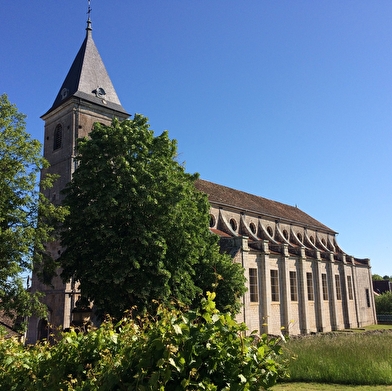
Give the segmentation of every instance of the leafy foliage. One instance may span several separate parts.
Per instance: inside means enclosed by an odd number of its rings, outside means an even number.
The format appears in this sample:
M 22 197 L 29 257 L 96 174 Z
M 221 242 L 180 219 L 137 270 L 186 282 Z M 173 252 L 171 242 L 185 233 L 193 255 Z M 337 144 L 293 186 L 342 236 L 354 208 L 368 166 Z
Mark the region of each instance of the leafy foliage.
M 216 238 L 209 231 L 209 207 L 207 196 L 196 190 L 194 185 L 197 175 L 186 174 L 183 166 L 176 161 L 177 149 L 175 140 L 170 140 L 166 131 L 156 138 L 145 117 L 136 114 L 134 119 L 121 122 L 114 120 L 111 126 L 96 124 L 89 137 L 78 141 L 78 165 L 71 182 L 65 190 L 64 204 L 69 207 L 70 214 L 66 218 L 62 232 L 62 244 L 65 249 L 60 258 L 63 279 L 74 278 L 79 281 L 82 294 L 104 312 L 120 319 L 125 311 L 136 305 L 140 312 L 155 310 L 154 299 L 168 304 L 174 298 L 179 302 L 189 305 L 196 303 L 201 294 L 218 286 L 222 293 L 217 304 L 219 308 L 227 307 L 234 312 L 239 309 L 237 298 L 244 292 L 244 277 L 242 268 L 220 253 Z
M 53 222 L 62 219 L 64 211 L 61 207 L 57 208 L 50 204 L 38 190 L 38 176 L 40 169 L 47 167 L 47 163 L 41 156 L 41 144 L 32 138 L 25 130 L 25 116 L 17 110 L 16 106 L 10 103 L 7 96 L 4 94 L 0 96 L 0 307 L 7 312 L 10 316 L 17 315 L 25 317 L 31 315 L 34 310 L 39 311 L 41 307 L 37 295 L 26 291 L 20 274 L 31 270 L 33 261 L 40 262 L 45 252 L 44 243 L 53 239 L 54 229 Z M 42 187 L 50 187 L 55 177 L 48 176 L 42 180 Z
M 392 292 L 388 291 L 380 295 L 376 296 L 375 297 L 375 302 L 376 310 L 377 314 L 392 314 Z
M 267 389 L 275 384 L 277 379 L 286 375 L 285 365 L 276 361 L 282 353 L 279 339 L 269 338 L 264 334 L 260 337 L 244 335 L 245 325 L 237 324 L 228 313 L 221 313 L 215 307 L 214 294 L 209 294 L 202 300 L 200 309 L 184 312 L 159 306 L 156 316 L 130 317 L 115 325 L 110 321 L 104 323 L 99 329 L 83 334 L 73 331 L 63 334 L 63 338 L 55 345 L 43 344 L 24 349 L 18 342 L 9 340 L 0 344 L 0 388 L 13 391 L 68 390 L 144 390 L 231 390 L 238 391 Z

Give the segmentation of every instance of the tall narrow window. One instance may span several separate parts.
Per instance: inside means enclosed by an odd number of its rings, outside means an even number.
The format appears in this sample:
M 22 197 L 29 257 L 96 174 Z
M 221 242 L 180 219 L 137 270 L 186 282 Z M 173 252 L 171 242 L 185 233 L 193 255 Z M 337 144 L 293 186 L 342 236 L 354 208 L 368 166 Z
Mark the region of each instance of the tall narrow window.
M 322 284 L 323 300 L 328 300 L 328 291 L 327 276 L 326 274 L 322 274 Z
M 271 281 L 271 300 L 274 301 L 279 301 L 279 285 L 278 274 L 278 270 L 272 270 L 270 271 Z
M 339 275 L 335 275 L 336 294 L 336 296 L 337 300 L 341 300 L 342 299 L 341 294 L 341 290 L 340 277 Z
M 290 289 L 291 301 L 298 301 L 298 297 L 297 280 L 297 273 L 294 271 L 290 271 Z
M 58 124 L 55 129 L 54 133 L 53 150 L 56 150 L 61 148 L 62 144 L 62 126 L 59 124 Z
M 312 273 L 306 273 L 307 283 L 307 289 L 308 299 L 309 301 L 313 301 L 314 299 L 313 282 L 313 278 Z
M 371 307 L 370 296 L 369 289 L 367 289 L 365 290 L 366 296 L 367 307 Z
M 253 302 L 257 302 L 259 301 L 258 296 L 258 288 L 257 269 L 255 268 L 250 268 L 249 271 L 249 283 L 250 297 L 250 301 Z
M 351 276 L 347 276 L 347 282 L 348 292 L 349 300 L 353 300 L 353 293 L 352 278 Z

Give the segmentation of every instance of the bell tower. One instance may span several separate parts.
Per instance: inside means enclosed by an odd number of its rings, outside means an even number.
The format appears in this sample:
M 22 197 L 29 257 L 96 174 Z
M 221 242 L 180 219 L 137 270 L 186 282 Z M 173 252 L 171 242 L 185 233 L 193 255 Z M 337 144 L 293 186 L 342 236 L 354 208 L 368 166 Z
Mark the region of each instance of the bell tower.
M 87 136 L 95 122 L 110 124 L 114 116 L 122 120 L 129 117 L 120 102 L 104 65 L 92 37 L 91 19 L 87 20 L 86 36 L 59 91 L 51 108 L 41 117 L 45 122 L 44 149 L 44 157 L 49 161 L 50 165 L 48 172 L 59 174 L 60 178 L 47 196 L 54 203 L 62 202 L 60 192 L 70 180 L 75 167 L 73 160 L 77 138 Z
M 50 164 L 49 168 L 41 174 L 57 174 L 59 177 L 52 188 L 43 191 L 46 197 L 54 204 L 61 204 L 63 197 L 60 192 L 70 181 L 75 168 L 74 157 L 77 139 L 88 135 L 96 121 L 109 126 L 114 117 L 123 120 L 130 115 L 125 111 L 120 102 L 92 37 L 92 25 L 90 17 L 91 8 L 89 7 L 86 34 L 82 44 L 57 95 L 51 108 L 41 117 L 45 121 L 44 140 L 44 156 Z M 48 309 L 48 320 L 52 328 L 69 328 L 71 321 L 71 313 L 76 299 L 75 284 L 71 281 L 64 284 L 58 275 L 52 280 L 53 288 L 38 282 L 37 276 L 33 274 L 31 290 L 44 293 L 42 300 Z M 48 326 L 45 320 L 32 317 L 29 321 L 27 343 L 33 343 L 42 338 L 46 338 L 48 333 Z M 62 250 L 57 244 L 48 249 L 53 257 L 58 257 Z

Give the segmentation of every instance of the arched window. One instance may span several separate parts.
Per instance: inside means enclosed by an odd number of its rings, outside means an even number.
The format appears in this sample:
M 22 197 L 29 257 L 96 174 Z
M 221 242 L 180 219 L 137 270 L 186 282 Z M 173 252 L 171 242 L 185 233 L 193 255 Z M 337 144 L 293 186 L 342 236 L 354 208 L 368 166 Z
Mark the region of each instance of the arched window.
M 48 324 L 47 320 L 41 318 L 38 324 L 38 332 L 37 339 L 39 340 L 48 339 L 49 335 L 48 328 Z
M 59 124 L 58 124 L 55 129 L 54 134 L 54 139 L 53 150 L 56 150 L 61 148 L 62 144 L 62 135 L 63 137 L 62 126 Z

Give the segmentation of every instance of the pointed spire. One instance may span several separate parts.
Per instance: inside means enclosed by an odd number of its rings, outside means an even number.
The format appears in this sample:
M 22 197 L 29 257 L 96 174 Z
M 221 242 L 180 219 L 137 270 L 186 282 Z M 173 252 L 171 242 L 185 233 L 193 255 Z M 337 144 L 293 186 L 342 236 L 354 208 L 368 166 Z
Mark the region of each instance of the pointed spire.
M 86 31 L 86 36 L 63 83 L 51 108 L 45 115 L 58 107 L 73 96 L 117 111 L 124 114 L 128 115 L 122 106 L 98 51 L 92 38 L 92 33 L 91 20 L 90 16 L 91 12 L 90 0 L 88 1 L 88 17 Z

